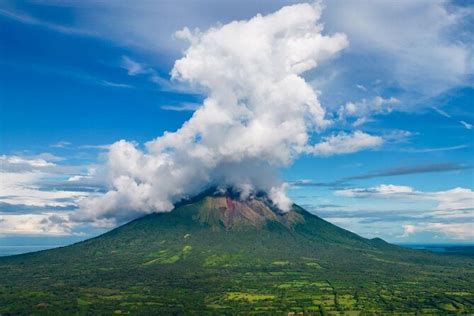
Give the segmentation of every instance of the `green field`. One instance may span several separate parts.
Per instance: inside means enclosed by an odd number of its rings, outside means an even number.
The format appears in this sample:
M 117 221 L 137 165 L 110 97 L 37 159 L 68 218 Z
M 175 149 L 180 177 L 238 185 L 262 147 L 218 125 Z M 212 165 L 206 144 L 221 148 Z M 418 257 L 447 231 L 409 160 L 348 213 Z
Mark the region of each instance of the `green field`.
M 29 254 L 0 258 L 0 315 L 21 314 L 200 314 L 221 315 L 225 314 L 330 315 L 365 315 L 396 314 L 400 315 L 474 313 L 474 259 L 467 257 L 445 256 L 424 251 L 411 250 L 388 244 L 379 239 L 368 240 L 337 227 L 295 206 L 291 214 L 279 215 L 271 220 L 268 214 L 259 219 L 247 210 L 230 210 L 208 197 L 180 207 L 170 213 L 149 215 L 118 228 L 104 235 L 71 246 Z M 256 213 L 265 214 L 266 210 L 257 209 Z

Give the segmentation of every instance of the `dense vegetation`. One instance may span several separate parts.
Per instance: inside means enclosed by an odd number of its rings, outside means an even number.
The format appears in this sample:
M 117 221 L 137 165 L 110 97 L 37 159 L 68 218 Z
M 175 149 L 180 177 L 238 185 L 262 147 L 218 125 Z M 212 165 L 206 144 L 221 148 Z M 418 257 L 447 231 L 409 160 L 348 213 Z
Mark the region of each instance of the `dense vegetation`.
M 474 312 L 474 259 L 467 257 L 445 256 L 423 251 L 405 249 L 391 245 L 379 239 L 368 240 L 333 225 L 295 206 L 288 215 L 270 215 L 261 204 L 247 204 L 248 211 L 210 196 L 179 207 L 170 213 L 149 215 L 118 228 L 104 235 L 71 246 L 29 254 L 0 258 L 0 314 L 144 314 L 247 314 L 254 313 L 288 314 L 292 312 L 319 315 L 332 314 L 340 310 L 345 315 L 372 314 L 403 312 L 431 314 L 465 313 Z

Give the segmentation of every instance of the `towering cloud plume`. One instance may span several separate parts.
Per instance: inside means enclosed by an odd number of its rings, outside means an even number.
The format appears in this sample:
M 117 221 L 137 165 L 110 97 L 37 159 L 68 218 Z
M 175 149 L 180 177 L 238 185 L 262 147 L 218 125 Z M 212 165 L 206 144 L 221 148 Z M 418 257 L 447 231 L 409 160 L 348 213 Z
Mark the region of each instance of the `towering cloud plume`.
M 347 39 L 343 34 L 321 35 L 322 27 L 316 24 L 321 14 L 320 5 L 300 4 L 283 8 L 276 13 L 265 16 L 258 15 L 247 21 L 237 21 L 204 31 L 184 29 L 176 33 L 178 37 L 188 40 L 190 44 L 183 57 L 175 62 L 172 72 L 172 78 L 200 86 L 207 93 L 207 97 L 189 120 L 176 132 L 169 132 L 147 143 L 143 151 L 132 143 L 122 140 L 110 146 L 107 166 L 109 175 L 110 191 L 101 197 L 82 200 L 80 209 L 75 215 L 77 219 L 109 218 L 128 219 L 140 213 L 171 211 L 174 203 L 182 199 L 196 194 L 210 186 L 236 189 L 245 197 L 257 191 L 266 191 L 273 202 L 282 210 L 287 210 L 291 203 L 285 193 L 285 184 L 278 179 L 277 169 L 291 163 L 299 154 L 310 151 L 309 134 L 323 129 L 331 123 L 325 117 L 325 112 L 318 100 L 318 93 L 300 76 L 304 72 L 314 68 L 347 46 Z

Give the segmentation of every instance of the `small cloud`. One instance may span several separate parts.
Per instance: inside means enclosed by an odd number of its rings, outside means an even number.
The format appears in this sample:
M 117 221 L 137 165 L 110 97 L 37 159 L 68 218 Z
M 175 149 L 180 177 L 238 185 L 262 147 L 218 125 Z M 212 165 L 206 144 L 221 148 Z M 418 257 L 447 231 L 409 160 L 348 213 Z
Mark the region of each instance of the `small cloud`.
M 63 161 L 65 160 L 65 158 L 57 156 L 53 154 L 49 153 L 42 153 L 40 154 L 35 156 L 34 158 L 41 159 L 52 162 Z
M 373 122 L 375 120 L 364 117 L 359 117 L 361 118 L 357 118 L 357 120 L 352 123 L 352 127 L 356 128 L 361 126 L 369 122 Z
M 412 132 L 404 130 L 393 130 L 383 135 L 383 137 L 384 141 L 392 143 L 401 143 L 406 142 L 414 135 Z
M 65 148 L 70 146 L 71 144 L 71 142 L 65 141 L 60 141 L 54 144 L 51 144 L 50 147 L 57 148 Z
M 143 63 L 138 62 L 134 60 L 127 56 L 123 56 L 122 58 L 120 67 L 126 70 L 128 75 L 133 76 L 138 76 L 142 75 L 148 77 L 149 81 L 159 86 L 161 90 L 166 91 L 178 92 L 189 93 L 195 93 L 198 91 L 196 89 L 188 85 L 181 83 L 173 82 L 168 79 L 161 76 L 159 74 L 156 70 Z M 173 108 L 173 105 L 168 106 Z
M 402 149 L 403 152 L 416 153 L 425 153 L 436 152 L 449 151 L 458 150 L 470 147 L 469 145 L 465 144 L 461 145 L 451 146 L 446 147 L 426 148 L 414 148 Z
M 408 237 L 416 232 L 416 226 L 408 224 L 404 225 L 403 226 L 404 231 L 402 235 L 401 235 L 398 237 L 404 238 Z
M 352 124 L 354 127 L 359 126 L 367 122 L 371 121 L 370 117 L 374 115 L 385 115 L 390 113 L 398 108 L 400 103 L 400 100 L 394 97 L 384 98 L 380 96 L 377 96 L 371 99 L 363 99 L 359 101 L 353 102 L 348 102 L 344 105 L 340 107 L 337 113 L 339 120 L 344 121 L 350 118 L 354 118 L 356 119 Z
M 67 179 L 68 182 L 78 182 L 83 180 L 92 179 L 97 172 L 97 169 L 94 167 L 89 167 L 87 173 L 88 174 L 84 174 L 74 175 L 72 176 Z
M 79 175 L 75 175 L 70 177 L 66 180 L 69 182 L 76 182 L 86 178 L 90 178 L 89 176 Z
M 350 134 L 342 132 L 338 134 L 336 134 L 323 138 L 323 141 L 309 148 L 307 152 L 319 156 L 328 156 L 351 153 L 380 146 L 384 140 L 378 136 L 373 136 L 360 131 L 355 131 L 354 133 Z
M 134 86 L 127 84 L 111 82 L 109 81 L 103 80 L 99 82 L 99 84 L 107 87 L 120 88 L 125 88 L 129 89 L 130 88 L 134 88 Z
M 17 156 L 9 156 L 4 155 L 0 156 L 0 162 L 2 162 L 2 168 L 3 170 L 4 168 L 3 167 L 7 167 L 7 165 L 23 165 L 33 167 L 46 167 L 55 166 L 55 164 L 44 159 L 38 158 L 28 158 Z
M 367 89 L 364 85 L 358 84 L 355 86 L 360 90 L 366 92 L 367 90 Z
M 431 108 L 440 115 L 447 118 L 451 118 L 451 115 L 450 115 L 446 112 L 436 107 Z
M 126 70 L 127 70 L 128 75 L 133 76 L 134 76 L 145 73 L 149 73 L 150 69 L 126 56 L 123 56 L 122 59 L 121 67 Z
M 473 125 L 461 120 L 461 121 L 458 122 L 461 123 L 466 129 L 471 130 L 473 126 Z
M 162 110 L 173 111 L 181 112 L 184 111 L 194 111 L 198 109 L 201 105 L 196 103 L 182 103 L 184 104 L 176 105 L 164 105 L 160 107 Z
M 435 107 L 433 107 L 434 112 L 435 111 L 442 116 L 448 118 L 452 118 L 452 116 L 446 112 L 442 110 Z M 471 130 L 473 127 L 473 125 L 463 120 L 460 120 L 459 123 L 465 128 L 469 130 Z
M 366 188 L 355 188 L 339 190 L 335 191 L 335 195 L 339 196 L 357 198 L 380 197 L 390 196 L 391 197 L 399 195 L 404 196 L 410 194 L 414 192 L 413 188 L 407 186 L 389 185 L 382 184 L 376 187 Z

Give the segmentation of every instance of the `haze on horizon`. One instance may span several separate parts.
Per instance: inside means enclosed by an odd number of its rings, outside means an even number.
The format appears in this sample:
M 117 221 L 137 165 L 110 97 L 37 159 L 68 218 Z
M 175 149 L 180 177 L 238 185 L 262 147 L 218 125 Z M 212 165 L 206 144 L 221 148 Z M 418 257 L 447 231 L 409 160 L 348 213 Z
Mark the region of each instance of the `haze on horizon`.
M 33 241 L 70 241 L 90 237 L 149 212 L 169 212 L 180 199 L 191 197 L 211 186 L 236 188 L 244 198 L 258 191 L 266 191 L 274 204 L 284 211 L 293 201 L 333 223 L 367 237 L 378 237 L 397 243 L 423 242 L 438 243 L 472 242 L 474 235 L 473 111 L 473 35 L 474 7 L 461 1 L 424 1 L 400 2 L 338 1 L 296 4 L 282 0 L 264 4 L 228 2 L 193 2 L 185 9 L 171 3 L 137 2 L 136 6 L 88 1 L 67 4 L 49 0 L 36 3 L 6 2 L 0 6 L 0 20 L 2 24 L 1 59 L 0 228 L 0 243 Z M 211 8 L 204 14 L 200 8 L 205 5 Z

